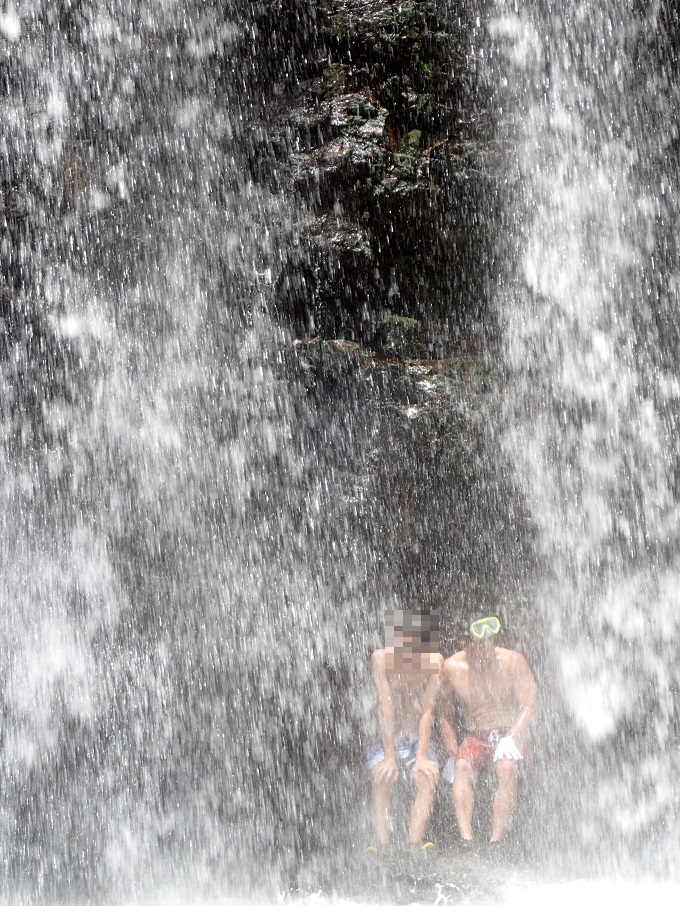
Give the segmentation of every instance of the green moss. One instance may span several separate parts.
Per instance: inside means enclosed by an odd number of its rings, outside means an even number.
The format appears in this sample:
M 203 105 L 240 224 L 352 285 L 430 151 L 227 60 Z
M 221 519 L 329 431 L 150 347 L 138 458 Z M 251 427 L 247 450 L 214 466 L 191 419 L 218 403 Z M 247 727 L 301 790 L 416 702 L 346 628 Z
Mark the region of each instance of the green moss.
M 346 90 L 347 74 L 347 70 L 344 65 L 334 64 L 324 67 L 322 85 L 324 93 L 327 97 L 330 97 L 342 95 Z
M 307 374 L 319 377 L 329 376 L 342 373 L 356 364 L 361 352 L 357 345 L 346 341 L 317 339 L 302 342 L 295 347 L 295 356 L 298 362 L 302 364 L 304 370 Z
M 374 345 L 383 355 L 395 355 L 401 358 L 416 358 L 425 356 L 427 349 L 420 322 L 414 318 L 391 314 L 384 317 L 381 321 L 376 332 Z
M 465 372 L 467 367 L 465 361 L 462 357 L 456 356 L 451 361 L 451 367 L 460 378 Z
M 362 120 L 368 120 L 371 115 L 371 110 L 364 98 L 359 98 L 351 104 L 350 111 L 353 116 Z
M 399 4 L 395 11 L 395 19 L 401 26 L 410 25 L 417 20 L 419 14 L 414 2 L 406 2 Z

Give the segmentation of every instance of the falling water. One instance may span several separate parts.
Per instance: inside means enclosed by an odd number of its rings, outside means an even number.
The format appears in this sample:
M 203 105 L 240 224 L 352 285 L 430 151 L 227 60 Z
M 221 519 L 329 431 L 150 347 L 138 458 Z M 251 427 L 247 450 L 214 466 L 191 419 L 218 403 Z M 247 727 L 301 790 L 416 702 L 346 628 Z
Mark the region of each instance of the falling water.
M 290 226 L 286 200 L 251 181 L 248 161 L 263 145 L 258 82 L 286 65 L 286 47 L 279 47 L 271 68 L 254 60 L 266 10 L 249 4 L 121 2 L 8 4 L 0 22 L 3 57 L 3 232 L 2 541 L 2 623 L 3 748 L 0 825 L 3 887 L 59 893 L 153 885 L 187 869 L 197 877 L 233 878 L 245 890 L 250 871 L 233 868 L 245 852 L 271 859 L 270 878 L 275 879 L 277 854 L 295 854 L 301 827 L 320 835 L 304 796 L 316 783 L 298 778 L 327 730 L 321 708 L 301 741 L 298 727 L 309 701 L 328 694 L 337 649 L 329 647 L 329 627 L 346 623 L 342 606 L 333 605 L 312 551 L 332 541 L 322 501 L 333 479 L 308 449 L 305 421 L 284 381 L 282 352 L 288 341 L 269 316 L 272 274 Z M 342 732 L 343 711 L 334 714 L 336 732 Z M 343 585 L 351 601 L 351 568 Z M 343 658 L 353 644 L 350 624 Z M 350 544 L 338 563 L 352 558 Z
M 500 124 L 514 144 L 507 175 L 508 203 L 500 240 L 507 265 L 497 294 L 507 380 L 505 445 L 513 459 L 537 530 L 544 567 L 534 594 L 535 636 L 545 636 L 559 690 L 545 719 L 551 726 L 545 749 L 553 763 L 558 834 L 566 831 L 582 843 L 590 864 L 607 870 L 632 858 L 667 867 L 677 861 L 678 737 L 678 595 L 680 591 L 678 465 L 680 374 L 678 367 L 678 176 L 677 13 L 670 3 L 496 3 L 493 30 Z
M 382 386 L 314 396 L 300 374 L 289 333 L 275 314 L 275 282 L 298 245 L 301 209 L 278 172 L 270 109 L 310 62 L 316 4 L 185 0 L 6 1 L 0 8 L 2 234 L 0 238 L 1 599 L 2 763 L 0 770 L 0 884 L 6 897 L 142 896 L 161 885 L 194 884 L 194 895 L 278 889 L 309 851 L 346 845 L 365 836 L 358 768 L 365 739 L 365 666 L 383 608 L 411 596 L 455 606 L 480 587 L 503 587 L 544 659 L 543 773 L 535 779 L 554 816 L 549 832 L 531 831 L 533 846 L 569 858 L 605 835 L 597 866 L 605 873 L 628 851 L 653 850 L 664 869 L 678 853 L 665 839 L 676 817 L 677 672 L 673 643 L 677 581 L 677 146 L 672 19 L 664 4 L 528 4 L 493 3 L 489 40 L 500 131 L 509 150 L 497 246 L 501 271 L 474 285 L 496 285 L 505 381 L 504 452 L 485 449 L 495 432 L 456 412 L 474 439 L 466 468 L 453 469 L 445 449 L 408 458 L 403 421 L 382 437 L 371 407 Z M 540 560 L 531 599 L 516 589 L 536 566 L 507 566 L 527 553 L 500 463 L 510 459 L 536 531 Z M 511 881 L 506 902 L 559 896 L 549 884 Z M 367 475 L 386 451 L 369 501 Z M 569 903 L 583 891 L 571 886 L 559 892 Z

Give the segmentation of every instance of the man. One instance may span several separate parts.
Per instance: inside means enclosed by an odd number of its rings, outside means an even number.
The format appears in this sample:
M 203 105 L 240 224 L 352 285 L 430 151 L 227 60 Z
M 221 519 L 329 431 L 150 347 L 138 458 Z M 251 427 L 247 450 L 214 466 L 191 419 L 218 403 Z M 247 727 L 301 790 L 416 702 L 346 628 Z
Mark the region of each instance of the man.
M 386 615 L 386 647 L 376 650 L 372 656 L 373 679 L 376 691 L 382 744 L 374 747 L 368 754 L 367 761 L 371 779 L 371 809 L 377 845 L 384 846 L 390 842 L 390 811 L 392 790 L 402 771 L 410 774 L 417 788 L 409 822 L 408 842 L 421 845 L 432 808 L 435 788 L 439 775 L 437 757 L 430 743 L 434 707 L 440 688 L 443 658 L 438 652 L 439 636 L 439 614 L 435 612 L 397 610 Z
M 451 757 L 444 771 L 445 778 L 452 782 L 453 803 L 461 841 L 473 841 L 472 822 L 474 802 L 473 782 L 477 770 L 484 765 L 493 764 L 497 781 L 493 810 L 493 822 L 489 843 L 497 845 L 502 839 L 516 805 L 519 766 L 528 749 L 526 741 L 527 731 L 537 714 L 537 694 L 533 675 L 525 659 L 519 652 L 495 646 L 501 627 L 500 620 L 495 615 L 473 621 L 467 629 L 462 644 L 462 650 L 447 659 L 444 666 L 445 702 L 440 721 L 443 742 Z M 452 699 L 461 705 L 468 735 L 459 747 L 449 718 Z M 452 761 L 456 768 L 451 773 Z

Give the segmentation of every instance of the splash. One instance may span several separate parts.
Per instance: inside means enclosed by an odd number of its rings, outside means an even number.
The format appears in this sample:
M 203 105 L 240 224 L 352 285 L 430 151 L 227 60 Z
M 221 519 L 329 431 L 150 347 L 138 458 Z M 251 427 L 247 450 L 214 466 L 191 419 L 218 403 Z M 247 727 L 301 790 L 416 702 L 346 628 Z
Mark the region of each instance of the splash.
M 669 351 L 678 334 L 668 321 L 678 305 L 678 202 L 677 127 L 667 115 L 677 91 L 671 81 L 673 26 L 662 4 L 640 4 L 633 14 L 626 4 L 611 2 L 594 5 L 574 2 L 557 11 L 548 4 L 498 4 L 492 29 L 501 61 L 493 71 L 507 90 L 497 95 L 516 131 L 507 176 L 508 200 L 502 251 L 508 264 L 497 293 L 508 391 L 506 442 L 537 528 L 545 575 L 535 592 L 535 607 L 550 635 L 552 667 L 576 729 L 574 736 L 555 724 L 552 739 L 557 751 L 577 750 L 581 757 L 568 768 L 568 776 L 590 777 L 578 807 L 578 834 L 594 839 L 588 828 L 606 826 L 612 852 L 643 847 L 636 836 L 641 830 L 673 860 L 675 851 L 663 841 L 666 823 L 674 821 L 677 762 L 667 745 L 677 732 L 677 657 L 680 514 L 677 483 L 678 383 L 677 357 Z

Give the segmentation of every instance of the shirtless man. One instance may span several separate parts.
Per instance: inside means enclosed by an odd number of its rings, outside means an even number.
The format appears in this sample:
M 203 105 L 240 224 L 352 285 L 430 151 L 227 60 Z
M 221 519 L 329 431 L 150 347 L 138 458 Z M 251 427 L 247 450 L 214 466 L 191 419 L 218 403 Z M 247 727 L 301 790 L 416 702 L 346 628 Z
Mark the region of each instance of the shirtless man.
M 455 698 L 462 708 L 468 736 L 459 747 L 449 718 L 450 708 L 443 707 L 440 722 L 443 742 L 455 763 L 452 792 L 457 824 L 462 841 L 473 841 L 472 822 L 474 801 L 473 782 L 476 768 L 494 762 L 497 782 L 493 808 L 493 823 L 489 843 L 495 844 L 501 841 L 516 804 L 519 763 L 527 752 L 526 732 L 537 712 L 537 695 L 533 675 L 524 657 L 518 652 L 496 646 L 496 638 L 502 626 L 496 615 L 473 621 L 466 631 L 462 650 L 446 660 L 444 668 L 445 702 Z
M 375 651 L 371 658 L 374 684 L 377 694 L 382 745 L 376 745 L 366 757 L 371 779 L 371 808 L 377 844 L 382 847 L 390 842 L 390 810 L 392 789 L 400 774 L 400 767 L 410 772 L 416 787 L 416 793 L 410 817 L 408 843 L 421 844 L 428 823 L 439 773 L 436 755 L 430 743 L 434 707 L 440 687 L 444 658 L 438 653 L 439 635 L 439 614 L 435 612 L 397 610 L 386 615 L 386 647 Z

